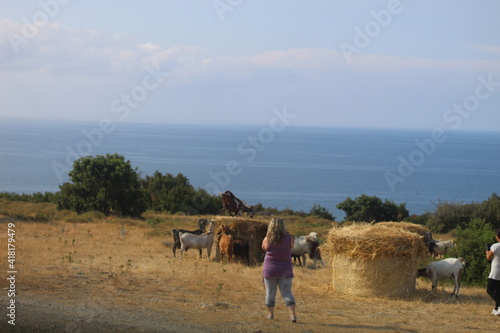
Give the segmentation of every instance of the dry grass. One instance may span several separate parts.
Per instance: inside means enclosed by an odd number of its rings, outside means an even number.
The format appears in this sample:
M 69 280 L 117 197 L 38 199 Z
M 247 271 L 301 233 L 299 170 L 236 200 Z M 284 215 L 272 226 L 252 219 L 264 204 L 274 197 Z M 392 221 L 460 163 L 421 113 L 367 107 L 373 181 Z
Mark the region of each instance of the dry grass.
M 297 302 L 299 323 L 295 325 L 288 323 L 286 310 L 280 299 L 277 304 L 275 321 L 265 320 L 264 293 L 259 266 L 247 267 L 240 264 L 225 264 L 197 258 L 197 251 L 189 251 L 183 262 L 171 257 L 171 250 L 161 242 L 171 240 L 151 232 L 158 228 L 170 228 L 162 223 L 154 227 L 144 222 L 140 225 L 104 222 L 97 223 L 50 222 L 46 223 L 16 222 L 16 254 L 18 275 L 17 288 L 19 301 L 32 299 L 42 304 L 62 303 L 70 312 L 72 306 L 98 309 L 115 312 L 124 309 L 151 315 L 150 322 L 156 319 L 152 314 L 158 314 L 158 323 L 192 323 L 202 327 L 201 331 L 224 332 L 290 332 L 295 331 L 318 332 L 336 331 L 349 332 L 432 332 L 437 327 L 452 332 L 498 332 L 500 318 L 491 316 L 492 302 L 482 289 L 464 287 L 458 300 L 450 299 L 451 286 L 440 286 L 436 295 L 430 294 L 430 283 L 419 280 L 415 296 L 397 299 L 337 296 L 333 292 L 331 286 L 331 267 L 316 270 L 295 266 L 294 292 Z M 7 234 L 5 218 L 0 224 L 0 244 L 5 244 Z M 2 267 L 7 261 L 7 251 L 0 251 Z M 183 227 L 192 228 L 197 218 L 193 217 Z M 95 314 L 86 322 L 104 320 Z M 6 279 L 1 278 L 0 288 L 6 288 Z M 170 230 L 162 230 L 159 234 L 168 234 Z M 19 313 L 19 320 L 22 324 L 23 313 Z M 3 303 L 6 296 L 4 292 L 1 299 Z

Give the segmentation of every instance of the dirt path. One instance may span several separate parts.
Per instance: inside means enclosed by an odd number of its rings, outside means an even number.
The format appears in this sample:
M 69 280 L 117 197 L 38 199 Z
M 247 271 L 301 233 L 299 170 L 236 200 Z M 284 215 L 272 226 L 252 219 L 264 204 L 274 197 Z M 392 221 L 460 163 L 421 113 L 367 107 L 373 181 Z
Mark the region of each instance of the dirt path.
M 292 324 L 287 321 L 286 311 L 281 307 L 277 307 L 277 319 L 273 321 L 265 320 L 263 309 L 252 300 L 252 312 L 243 306 L 229 303 L 200 303 L 191 299 L 166 300 L 154 295 L 142 295 L 134 294 L 133 298 L 144 297 L 139 301 L 135 300 L 132 305 L 126 305 L 121 298 L 96 298 L 82 294 L 63 300 L 56 296 L 48 297 L 27 293 L 18 298 L 16 326 L 8 325 L 4 319 L 0 324 L 0 332 L 54 332 L 75 333 L 98 332 L 247 332 L 255 333 L 268 332 L 397 332 L 402 333 L 435 332 L 437 328 L 449 332 L 499 332 L 500 318 L 489 315 L 483 306 L 472 309 L 468 305 L 461 310 L 460 304 L 439 304 L 422 308 L 412 302 L 408 302 L 396 304 L 392 301 L 376 305 L 371 299 L 366 302 L 341 298 L 332 300 L 332 304 L 326 308 L 323 302 L 316 304 L 308 299 L 309 305 L 302 299 L 297 303 L 300 307 L 298 324 Z
M 74 333 L 97 332 L 177 332 L 181 333 L 196 332 L 208 332 L 213 331 L 206 327 L 202 327 L 192 324 L 188 324 L 188 320 L 177 309 L 168 309 L 162 308 L 160 312 L 149 309 L 141 309 L 130 307 L 109 305 L 105 307 L 83 300 L 78 302 L 70 301 L 62 301 L 52 297 L 43 297 L 26 294 L 18 299 L 16 318 L 16 325 L 12 326 L 4 320 L 0 323 L 0 332 L 57 332 Z

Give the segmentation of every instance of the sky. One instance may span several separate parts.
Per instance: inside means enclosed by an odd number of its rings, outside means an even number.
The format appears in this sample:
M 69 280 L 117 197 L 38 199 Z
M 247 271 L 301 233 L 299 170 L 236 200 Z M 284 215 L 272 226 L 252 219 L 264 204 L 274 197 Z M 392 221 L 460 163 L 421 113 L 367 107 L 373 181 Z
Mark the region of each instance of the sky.
M 500 118 L 500 1 L 456 0 L 337 0 L 242 0 L 156 1 L 0 0 L 0 120 L 13 117 L 29 119 L 163 123 L 210 124 L 269 124 L 278 110 L 286 110 L 292 126 L 310 126 L 499 131 Z

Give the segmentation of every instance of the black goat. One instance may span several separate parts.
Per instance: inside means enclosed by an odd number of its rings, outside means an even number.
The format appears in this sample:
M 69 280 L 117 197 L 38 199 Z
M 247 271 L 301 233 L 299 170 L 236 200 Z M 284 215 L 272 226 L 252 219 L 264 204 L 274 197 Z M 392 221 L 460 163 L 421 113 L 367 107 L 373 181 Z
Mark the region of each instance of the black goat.
M 174 243 L 172 247 L 173 258 L 174 257 L 176 256 L 176 249 L 180 249 L 181 248 L 181 244 L 179 236 L 179 232 L 184 233 L 189 233 L 199 235 L 203 234 L 205 231 L 206 225 L 208 225 L 209 221 L 205 219 L 199 219 L 198 222 L 199 229 L 192 231 L 181 229 L 173 229 L 172 232 L 173 239 Z M 201 258 L 202 253 L 202 249 L 199 249 L 199 254 Z M 189 248 L 184 249 L 187 251 L 188 249 Z

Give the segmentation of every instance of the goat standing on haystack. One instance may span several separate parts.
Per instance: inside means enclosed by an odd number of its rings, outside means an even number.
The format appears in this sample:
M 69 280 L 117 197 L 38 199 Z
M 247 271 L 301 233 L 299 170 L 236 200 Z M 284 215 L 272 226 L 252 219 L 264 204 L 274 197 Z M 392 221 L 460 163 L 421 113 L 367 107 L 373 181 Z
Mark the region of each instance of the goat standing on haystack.
M 230 216 L 241 216 L 241 212 L 246 212 L 249 217 L 253 217 L 254 212 L 252 207 L 245 203 L 234 195 L 231 191 L 227 190 L 226 192 L 220 194 L 222 198 L 223 207 L 222 208 L 223 214 L 225 214 L 225 211 L 228 211 Z

